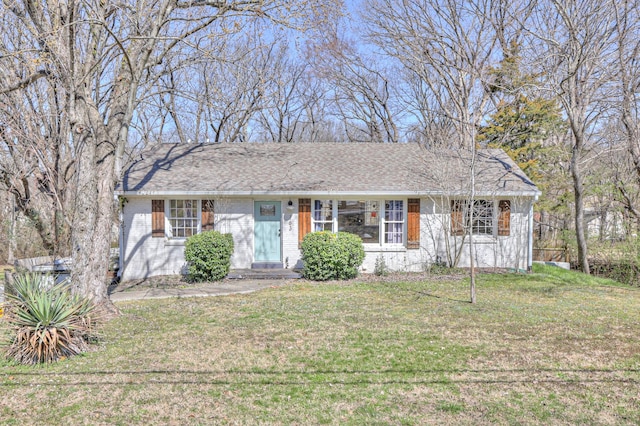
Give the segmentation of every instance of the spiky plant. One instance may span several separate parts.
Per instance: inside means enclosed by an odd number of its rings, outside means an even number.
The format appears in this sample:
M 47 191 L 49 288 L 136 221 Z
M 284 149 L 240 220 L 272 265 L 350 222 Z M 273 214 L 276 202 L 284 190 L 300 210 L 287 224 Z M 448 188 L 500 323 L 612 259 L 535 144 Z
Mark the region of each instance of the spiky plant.
M 88 339 L 94 335 L 95 318 L 93 317 L 95 310 L 90 301 L 72 294 L 65 283 L 51 285 L 51 278 L 40 274 L 27 273 L 16 275 L 11 286 L 11 292 L 7 294 L 6 319 L 12 330 L 7 352 L 7 356 L 22 364 L 30 364 L 47 363 L 82 353 L 88 349 Z

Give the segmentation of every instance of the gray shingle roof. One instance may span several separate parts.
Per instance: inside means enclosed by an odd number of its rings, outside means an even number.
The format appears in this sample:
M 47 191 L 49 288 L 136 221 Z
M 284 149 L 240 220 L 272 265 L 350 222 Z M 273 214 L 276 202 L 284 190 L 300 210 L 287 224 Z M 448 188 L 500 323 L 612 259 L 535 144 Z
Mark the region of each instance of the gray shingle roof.
M 470 173 L 470 153 L 466 151 L 448 150 L 430 151 L 417 144 L 331 143 L 298 143 L 294 144 L 256 143 L 218 144 L 159 144 L 142 153 L 141 159 L 128 168 L 118 189 L 119 194 L 149 194 L 217 194 L 221 195 L 246 194 L 283 194 L 294 195 L 331 193 L 336 194 L 357 194 L 368 193 L 418 195 L 447 193 L 462 194 L 468 192 Z M 535 186 L 503 151 L 494 149 L 478 150 L 476 169 L 476 189 L 479 195 L 522 195 L 533 196 L 539 193 Z

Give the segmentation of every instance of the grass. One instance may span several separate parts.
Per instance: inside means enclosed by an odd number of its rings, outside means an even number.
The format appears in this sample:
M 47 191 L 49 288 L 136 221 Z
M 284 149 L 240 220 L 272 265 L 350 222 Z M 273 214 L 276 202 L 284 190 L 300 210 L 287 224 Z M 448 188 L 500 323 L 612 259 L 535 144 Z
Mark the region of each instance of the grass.
M 503 274 L 478 276 L 478 304 L 468 304 L 468 281 L 435 279 L 424 282 L 356 280 L 344 283 L 298 283 L 251 294 L 224 297 L 159 300 L 121 303 L 122 316 L 105 325 L 101 344 L 93 352 L 60 363 L 33 368 L 0 362 L 0 424 L 401 424 L 640 424 L 640 349 L 639 334 L 640 290 L 542 265 L 533 275 Z

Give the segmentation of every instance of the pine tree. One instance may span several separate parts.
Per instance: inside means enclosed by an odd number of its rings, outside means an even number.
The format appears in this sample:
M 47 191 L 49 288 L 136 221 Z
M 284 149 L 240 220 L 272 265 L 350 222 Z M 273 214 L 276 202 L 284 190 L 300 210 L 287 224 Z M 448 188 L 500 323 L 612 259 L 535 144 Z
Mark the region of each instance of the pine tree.
M 496 111 L 489 118 L 487 125 L 481 127 L 478 133 L 477 142 L 485 146 L 503 149 L 533 181 L 540 185 L 544 185 L 543 172 L 545 159 L 550 153 L 549 139 L 563 131 L 565 125 L 556 101 L 528 93 L 528 88 L 532 86 L 535 76 L 521 73 L 520 66 L 519 45 L 512 42 L 499 66 L 491 70 L 493 80 L 488 88 L 497 99 Z

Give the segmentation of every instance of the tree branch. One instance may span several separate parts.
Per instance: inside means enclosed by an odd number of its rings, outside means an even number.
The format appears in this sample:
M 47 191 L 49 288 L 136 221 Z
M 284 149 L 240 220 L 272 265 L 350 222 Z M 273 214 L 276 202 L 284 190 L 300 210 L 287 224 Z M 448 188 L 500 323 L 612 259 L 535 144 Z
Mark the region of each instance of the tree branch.
M 0 94 L 5 94 L 9 93 L 26 88 L 28 86 L 41 78 L 48 77 L 51 73 L 47 70 L 42 69 L 33 74 L 26 78 L 18 82 L 16 85 L 1 89 L 0 90 Z

